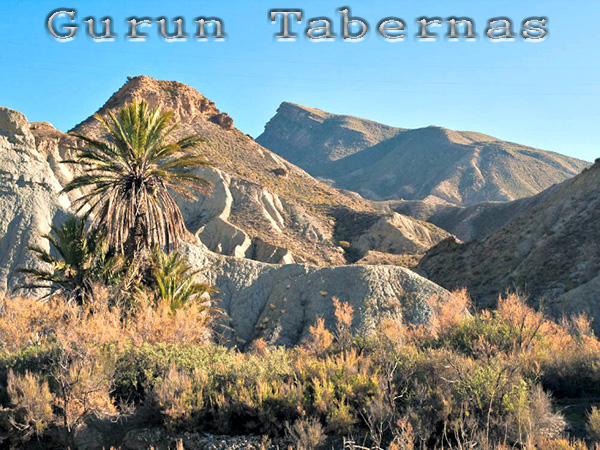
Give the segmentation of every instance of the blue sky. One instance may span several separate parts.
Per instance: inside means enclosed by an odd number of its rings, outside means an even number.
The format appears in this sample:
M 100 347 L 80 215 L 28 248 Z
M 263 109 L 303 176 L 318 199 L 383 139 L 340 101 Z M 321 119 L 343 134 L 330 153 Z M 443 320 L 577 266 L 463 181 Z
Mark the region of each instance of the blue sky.
M 4 66 L 0 71 L 0 105 L 23 111 L 31 121 L 48 121 L 64 132 L 97 110 L 130 76 L 142 74 L 189 84 L 216 102 L 218 108 L 229 113 L 242 131 L 257 136 L 282 101 L 290 101 L 338 113 L 354 115 L 401 127 L 415 128 L 431 125 L 483 132 L 507 140 L 551 150 L 589 160 L 599 157 L 598 130 L 600 123 L 600 54 L 596 28 L 588 19 L 600 16 L 600 2 L 593 0 L 495 0 L 424 0 L 372 1 L 206 0 L 110 0 L 96 1 L 0 0 L 0 49 Z M 362 42 L 312 42 L 300 37 L 296 42 L 277 42 L 273 37 L 279 27 L 267 21 L 270 8 L 303 8 L 305 19 L 322 16 L 333 18 L 334 33 L 339 34 L 341 15 L 335 12 L 347 5 L 353 14 L 368 20 L 371 30 Z M 199 16 L 216 16 L 223 20 L 228 37 L 225 42 L 164 42 L 154 25 L 146 42 L 128 42 L 124 37 L 127 31 L 125 20 L 130 16 L 185 17 L 189 35 L 194 35 L 193 20 Z M 59 7 L 76 9 L 79 24 L 88 16 L 113 18 L 118 39 L 113 42 L 95 43 L 81 31 L 72 42 L 57 42 L 45 29 L 45 17 Z M 420 16 L 464 16 L 474 18 L 479 38 L 474 42 L 417 42 L 414 36 Z M 513 19 L 517 32 L 524 18 L 547 16 L 549 36 L 544 42 L 490 42 L 484 35 L 488 19 L 503 16 Z M 402 43 L 385 42 L 374 30 L 379 20 L 392 16 L 404 19 L 409 37 Z M 301 32 L 306 25 L 297 25 L 294 29 Z

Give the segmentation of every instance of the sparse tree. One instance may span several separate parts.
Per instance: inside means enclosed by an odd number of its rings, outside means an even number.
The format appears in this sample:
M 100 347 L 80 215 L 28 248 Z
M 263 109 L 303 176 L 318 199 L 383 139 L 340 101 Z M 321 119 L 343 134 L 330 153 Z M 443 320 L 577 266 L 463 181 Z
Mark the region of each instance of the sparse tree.
M 134 101 L 119 109 L 116 114 L 109 111 L 106 118 L 96 115 L 108 135 L 107 141 L 75 133 L 88 146 L 78 152 L 75 159 L 67 162 L 80 165 L 84 172 L 72 180 L 65 188 L 65 193 L 80 189 L 84 192 L 77 202 L 81 211 L 87 206 L 86 216 L 91 217 L 92 226 L 97 226 L 105 230 L 109 246 L 132 260 L 143 250 L 155 247 L 170 249 L 185 236 L 185 227 L 183 217 L 170 192 L 175 192 L 189 199 L 195 199 L 194 192 L 208 191 L 210 182 L 190 172 L 194 168 L 208 164 L 195 150 L 202 140 L 196 136 L 189 136 L 174 140 L 172 136 L 178 125 L 172 125 L 173 111 L 162 111 L 159 106 L 152 107 L 145 101 Z

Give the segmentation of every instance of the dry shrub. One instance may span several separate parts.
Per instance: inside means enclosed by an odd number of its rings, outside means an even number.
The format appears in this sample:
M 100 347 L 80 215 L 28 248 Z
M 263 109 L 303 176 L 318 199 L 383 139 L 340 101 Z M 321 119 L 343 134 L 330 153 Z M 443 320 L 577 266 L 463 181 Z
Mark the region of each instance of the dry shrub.
M 296 450 L 312 450 L 316 448 L 326 440 L 326 436 L 323 427 L 319 421 L 315 419 L 309 419 L 307 420 L 298 420 L 292 425 L 286 422 L 286 434 L 288 438 L 293 444 Z
M 98 290 L 93 301 L 84 307 L 56 298 L 46 302 L 22 298 L 3 298 L 0 307 L 0 354 L 16 352 L 31 346 L 59 345 L 66 348 L 115 344 L 122 349 L 128 342 L 138 346 L 144 343 L 187 344 L 206 344 L 210 339 L 209 323 L 212 319 L 211 313 L 201 306 L 193 303 L 174 311 L 163 301 L 154 307 L 150 302 L 145 302 L 136 315 L 128 316 L 120 308 L 109 305 L 109 293 Z
M 37 300 L 19 297 L 15 298 L 4 297 L 0 299 L 0 354 L 18 351 L 26 347 L 45 344 L 53 335 L 62 319 L 61 308 L 56 308 L 57 302 L 41 302 Z
M 375 396 L 369 399 L 362 413 L 362 416 L 369 430 L 369 435 L 375 447 L 380 449 L 386 432 L 390 429 L 394 418 L 394 406 L 384 392 L 380 391 Z
M 566 422 L 564 418 L 561 414 L 554 411 L 550 395 L 543 390 L 541 386 L 537 385 L 530 390 L 527 407 L 517 411 L 514 420 L 507 430 L 510 435 L 512 441 L 527 444 L 526 446 L 532 447 L 539 446 L 540 442 L 550 439 L 555 439 L 561 436 L 566 426 Z
M 554 439 L 542 438 L 537 448 L 545 450 L 588 450 L 588 446 L 583 441 L 577 440 L 572 441 L 567 439 L 562 438 Z M 596 447 L 593 448 L 597 449 Z
M 546 353 L 530 363 L 539 365 L 543 384 L 546 388 L 554 391 L 559 395 L 574 397 L 584 395 L 600 395 L 600 343 L 594 336 L 590 327 L 589 320 L 584 316 L 579 315 L 569 320 L 563 319 L 561 326 L 555 325 L 546 334 Z
M 471 300 L 465 288 L 451 293 L 449 297 L 443 297 L 436 295 L 429 300 L 430 306 L 432 307 L 433 313 L 430 323 L 430 330 L 434 336 L 447 333 L 451 329 L 459 324 L 463 319 L 469 315 L 469 310 L 471 306 Z
M 167 426 L 172 429 L 177 425 L 184 424 L 190 419 L 192 412 L 200 410 L 202 406 L 201 402 L 203 397 L 194 394 L 194 384 L 191 376 L 180 370 L 178 370 L 173 363 L 164 381 L 155 386 L 153 392 L 155 400 L 166 419 L 165 421 Z
M 55 339 L 60 348 L 77 353 L 89 347 L 96 347 L 111 344 L 124 344 L 126 339 L 123 325 L 121 311 L 117 308 L 109 308 L 107 297 L 99 297 L 87 306 L 83 307 L 58 299 L 53 302 L 52 307 L 60 313 L 61 321 L 58 325 L 55 332 Z
M 212 319 L 204 307 L 193 302 L 183 306 L 173 311 L 168 303 L 163 301 L 155 307 L 147 304 L 135 315 L 128 318 L 124 331 L 134 344 L 138 346 L 144 343 L 187 344 L 205 344 L 209 342 L 211 336 L 209 324 Z
M 379 343 L 383 345 L 383 347 L 389 351 L 399 350 L 401 346 L 405 344 L 407 339 L 408 333 L 407 327 L 403 323 L 401 319 L 392 317 L 384 317 L 377 325 L 375 332 L 375 335 Z
M 66 445 L 72 446 L 72 441 L 75 431 L 90 417 L 104 418 L 117 415 L 117 410 L 111 397 L 111 390 L 116 356 L 110 349 L 72 341 L 70 335 L 64 342 L 58 341 L 59 347 L 57 356 L 51 361 L 49 371 L 56 389 L 55 398 L 55 405 L 65 436 Z
M 266 357 L 268 355 L 269 351 L 269 346 L 267 342 L 262 338 L 257 338 L 259 339 L 254 340 L 250 347 L 250 351 L 254 354 L 262 357 Z
M 11 422 L 12 426 L 21 434 L 23 440 L 27 440 L 34 435 L 41 436 L 47 427 L 51 424 L 53 419 L 52 404 L 54 399 L 47 382 L 37 375 L 27 372 L 23 375 L 15 375 L 11 369 L 8 375 L 8 381 L 7 390 L 12 407 Z
M 307 344 L 307 348 L 316 355 L 322 355 L 328 351 L 333 342 L 333 335 L 325 326 L 325 322 L 323 318 L 317 318 L 315 325 L 309 327 L 310 336 Z
M 329 405 L 327 419 L 327 429 L 335 435 L 348 435 L 352 433 L 354 427 L 357 422 L 357 419 L 354 413 L 355 409 L 350 405 L 345 395 L 340 395 L 339 398 L 334 398 L 332 404 Z
M 336 338 L 341 349 L 344 350 L 348 348 L 352 340 L 352 326 L 354 314 L 354 309 L 350 304 L 341 302 L 337 297 L 333 297 L 334 311 L 336 319 Z
M 588 414 L 587 418 L 586 433 L 589 440 L 595 443 L 600 444 L 600 410 L 594 406 Z
M 564 327 L 568 330 L 570 334 L 574 337 L 582 339 L 589 338 L 594 338 L 594 333 L 592 327 L 592 322 L 590 318 L 585 313 L 581 313 L 571 318 L 569 321 L 563 322 Z
M 531 350 L 535 342 L 536 338 L 549 329 L 550 323 L 541 313 L 528 306 L 523 298 L 516 294 L 510 294 L 505 297 L 500 297 L 499 299 L 496 313 L 499 319 L 510 325 L 511 328 L 516 331 L 513 347 L 514 352 L 521 352 Z
M 106 297 L 101 297 L 84 308 L 60 298 L 54 298 L 47 302 L 22 298 L 4 299 L 0 313 L 0 352 L 10 353 L 18 351 L 31 346 L 40 346 L 53 345 L 58 342 L 62 345 L 102 345 L 108 343 L 123 341 L 124 336 L 120 310 L 109 308 Z
M 416 447 L 416 443 L 414 430 L 412 425 L 407 417 L 403 417 L 397 421 L 394 431 L 394 437 L 392 442 L 390 445 L 390 450 L 414 450 Z

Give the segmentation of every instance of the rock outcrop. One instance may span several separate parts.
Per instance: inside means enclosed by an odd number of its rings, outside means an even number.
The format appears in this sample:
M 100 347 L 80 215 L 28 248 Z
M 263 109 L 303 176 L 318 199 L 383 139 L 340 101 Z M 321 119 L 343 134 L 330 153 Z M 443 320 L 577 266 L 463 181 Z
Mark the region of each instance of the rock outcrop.
M 218 306 L 227 313 L 227 324 L 235 333 L 234 339 L 243 347 L 259 337 L 275 345 L 293 345 L 301 341 L 307 336 L 309 326 L 313 325 L 318 317 L 323 317 L 327 325 L 333 329 L 335 325 L 333 296 L 352 305 L 356 312 L 354 326 L 369 328 L 385 317 L 393 317 L 409 323 L 426 323 L 432 313 L 430 299 L 449 295 L 447 291 L 407 269 L 393 266 L 367 266 L 359 265 L 332 267 L 322 267 L 300 264 L 275 265 L 218 255 L 198 246 L 188 245 L 183 249 L 191 263 L 200 270 L 199 279 L 218 288 Z
M 523 146 L 474 132 L 462 132 L 436 127 L 409 130 L 391 127 L 354 117 L 334 115 L 317 109 L 284 103 L 266 126 L 263 134 L 256 141 L 316 176 L 333 181 L 336 187 L 355 191 L 367 198 L 375 200 L 421 200 L 430 199 L 456 205 L 469 205 L 486 201 L 508 201 L 536 194 L 556 183 L 561 182 L 579 173 L 589 163 L 554 153 Z
M 22 267 L 34 267 L 39 264 L 27 247 L 34 246 L 43 246 L 48 245 L 40 235 L 48 233 L 53 222 L 61 219 L 70 204 L 67 198 L 59 194 L 62 188 L 47 160 L 36 148 L 36 141 L 30 130 L 28 120 L 19 112 L 5 108 L 0 108 L 0 268 L 0 291 L 12 291 L 20 286 L 23 280 L 17 270 Z

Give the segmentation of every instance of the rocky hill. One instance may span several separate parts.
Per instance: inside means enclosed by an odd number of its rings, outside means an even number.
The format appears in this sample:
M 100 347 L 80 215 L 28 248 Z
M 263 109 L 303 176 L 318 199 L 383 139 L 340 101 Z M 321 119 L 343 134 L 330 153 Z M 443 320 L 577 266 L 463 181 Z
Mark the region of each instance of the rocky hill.
M 524 215 L 541 203 L 553 193 L 571 180 L 570 179 L 549 188 L 537 195 L 506 202 L 484 202 L 466 206 L 450 205 L 444 202 L 428 200 L 407 200 L 386 202 L 387 206 L 394 211 L 424 221 L 431 223 L 449 232 L 458 238 L 466 242 L 471 240 L 484 238 L 516 218 Z
M 405 268 L 394 266 L 368 266 L 358 265 L 331 267 L 322 267 L 300 264 L 276 265 L 218 255 L 200 246 L 187 245 L 185 252 L 192 264 L 203 269 L 199 275 L 201 280 L 219 288 L 219 305 L 227 314 L 227 327 L 231 329 L 238 344 L 243 346 L 260 337 L 270 343 L 278 345 L 293 345 L 305 338 L 318 317 L 324 318 L 327 325 L 333 328 L 335 324 L 333 296 L 352 305 L 357 312 L 355 325 L 369 327 L 385 317 L 395 317 L 410 323 L 422 323 L 427 321 L 432 313 L 431 300 L 435 297 L 444 297 L 449 294 L 446 290 Z
M 0 264 L 0 291 L 12 291 L 23 282 L 16 270 L 22 266 L 35 267 L 38 263 L 27 248 L 31 246 L 43 246 L 45 242 L 41 235 L 48 233 L 53 222 L 62 218 L 70 206 L 69 199 L 59 194 L 62 188 L 45 158 L 37 149 L 34 137 L 30 131 L 28 123 L 24 115 L 16 111 L 0 107 Z
M 257 138 L 257 142 L 307 171 L 315 176 L 322 176 L 328 173 L 328 164 L 362 151 L 395 136 L 404 130 L 351 116 L 335 115 L 318 109 L 305 107 L 284 101 L 279 107 L 276 114 L 268 123 L 263 134 Z
M 529 207 L 517 217 L 501 228 L 483 239 L 461 244 L 450 238 L 429 251 L 419 265 L 419 270 L 429 278 L 447 288 L 466 286 L 474 297 L 483 305 L 493 303 L 499 294 L 508 289 L 518 289 L 529 295 L 534 302 L 543 304 L 558 316 L 578 312 L 586 312 L 596 320 L 596 328 L 600 327 L 600 305 L 598 301 L 600 282 L 600 169 L 600 159 L 593 166 L 583 171 L 580 175 L 529 200 Z
M 478 133 L 455 131 L 437 127 L 409 130 L 390 127 L 354 117 L 341 116 L 284 102 L 266 126 L 264 132 L 257 141 L 281 156 L 297 164 L 313 175 L 332 180 L 337 187 L 355 191 L 372 200 L 429 200 L 457 205 L 469 205 L 486 201 L 507 201 L 533 195 L 578 173 L 589 164 L 573 158 L 504 141 Z
M 322 183 L 279 156 L 264 148 L 234 127 L 231 118 L 217 109 L 214 103 L 192 88 L 181 83 L 156 80 L 142 76 L 131 79 L 101 107 L 97 114 L 103 114 L 135 99 L 143 99 L 173 111 L 180 124 L 179 134 L 199 134 L 205 141 L 200 150 L 214 166 L 198 170 L 201 175 L 214 183 L 213 194 L 193 202 L 178 199 L 189 229 L 211 250 L 219 253 L 273 263 L 342 264 L 352 262 L 370 250 L 396 254 L 422 253 L 449 235 L 437 227 L 392 213 L 383 213 L 370 202 L 353 193 L 339 190 Z M 57 162 L 68 157 L 75 142 L 69 137 L 62 135 L 47 124 L 33 124 L 32 129 L 42 150 L 61 181 L 70 179 L 69 168 Z M 102 133 L 99 122 L 92 116 L 74 128 L 75 132 L 97 136 Z M 364 215 L 369 217 L 369 226 L 365 226 Z

